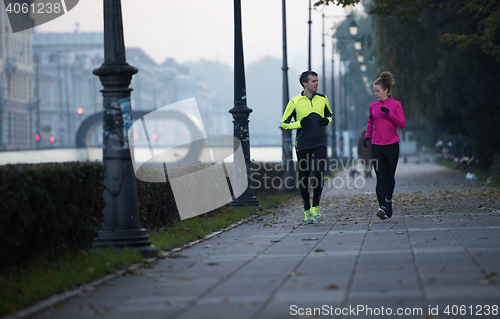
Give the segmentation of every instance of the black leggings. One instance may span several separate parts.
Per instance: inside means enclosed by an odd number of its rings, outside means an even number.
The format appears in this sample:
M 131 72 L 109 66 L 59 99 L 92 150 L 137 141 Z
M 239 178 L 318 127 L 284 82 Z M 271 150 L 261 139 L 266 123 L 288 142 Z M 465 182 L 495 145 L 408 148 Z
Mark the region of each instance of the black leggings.
M 399 143 L 398 142 L 388 145 L 377 145 L 373 144 L 371 149 L 372 153 L 373 163 L 377 178 L 376 192 L 378 201 L 380 206 L 385 206 L 385 198 L 391 201 L 395 186 L 395 174 L 399 156 Z
M 323 178 L 327 162 L 327 149 L 325 145 L 314 149 L 301 150 L 296 152 L 297 156 L 298 164 L 299 188 L 302 198 L 305 211 L 311 209 L 309 189 L 310 185 L 313 190 L 313 207 L 318 206 L 320 201 L 321 194 L 324 186 Z M 311 181 L 309 181 L 309 177 L 311 177 Z

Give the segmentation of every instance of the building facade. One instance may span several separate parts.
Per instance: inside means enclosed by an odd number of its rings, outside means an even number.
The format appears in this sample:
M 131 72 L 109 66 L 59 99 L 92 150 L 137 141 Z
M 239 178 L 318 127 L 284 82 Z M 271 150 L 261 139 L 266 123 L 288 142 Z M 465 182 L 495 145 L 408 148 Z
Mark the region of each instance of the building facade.
M 21 32 L 13 33 L 5 9 L 0 16 L 0 151 L 29 149 L 34 147 L 35 143 L 35 132 L 34 127 L 36 119 L 36 100 L 34 94 L 34 74 L 32 52 L 32 38 L 33 30 L 29 29 Z
M 75 139 L 77 131 L 80 125 L 88 116 L 102 111 L 102 96 L 100 92 L 102 86 L 98 77 L 91 72 L 103 63 L 104 55 L 103 47 L 104 39 L 103 33 L 34 33 L 33 38 L 33 47 L 37 88 L 35 92 L 39 100 L 40 125 L 41 139 L 37 142 L 39 147 L 52 147 L 57 148 L 74 147 L 76 143 Z M 200 109 L 206 110 L 210 109 L 210 96 L 208 87 L 200 81 L 189 75 L 187 70 L 170 59 L 168 63 L 159 65 L 139 48 L 126 48 L 126 54 L 127 62 L 138 69 L 138 73 L 134 75 L 130 86 L 133 90 L 131 94 L 131 104 L 133 110 L 153 110 L 187 98 L 196 97 Z M 102 127 L 97 127 L 93 135 L 91 146 L 100 147 L 102 143 Z
M 73 33 L 34 33 L 33 38 L 34 66 L 35 70 L 36 88 L 35 92 L 39 103 L 39 117 L 38 130 L 41 139 L 37 141 L 37 147 L 42 148 L 52 147 L 57 148 L 75 147 L 75 136 L 79 126 L 86 117 L 102 109 L 102 96 L 100 92 L 101 86 L 99 78 L 91 72 L 101 65 L 103 60 L 103 33 L 83 33 L 75 32 Z

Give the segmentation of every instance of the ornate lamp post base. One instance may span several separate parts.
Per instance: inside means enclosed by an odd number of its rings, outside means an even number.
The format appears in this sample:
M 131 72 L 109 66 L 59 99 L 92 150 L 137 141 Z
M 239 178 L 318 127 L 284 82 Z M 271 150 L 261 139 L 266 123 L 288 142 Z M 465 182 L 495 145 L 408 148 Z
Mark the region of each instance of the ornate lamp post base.
M 251 182 L 252 182 L 250 177 L 251 173 L 250 148 L 249 139 L 249 114 L 253 111 L 242 103 L 241 105 L 237 105 L 229 111 L 232 115 L 234 120 L 234 136 L 240 140 L 246 167 L 248 186 L 243 194 L 231 202 L 231 206 L 259 206 L 259 203 L 253 193 Z
M 255 196 L 250 194 L 244 194 L 232 201 L 230 205 L 234 207 L 251 206 L 258 206 L 260 207 L 259 203 Z
M 152 257 L 157 256 L 158 252 L 157 248 L 152 245 L 146 230 L 142 228 L 142 229 L 121 230 L 115 231 L 109 231 L 103 230 L 99 232 L 98 236 L 93 243 L 93 249 L 113 247 L 119 249 L 128 248 L 139 251 L 145 257 Z

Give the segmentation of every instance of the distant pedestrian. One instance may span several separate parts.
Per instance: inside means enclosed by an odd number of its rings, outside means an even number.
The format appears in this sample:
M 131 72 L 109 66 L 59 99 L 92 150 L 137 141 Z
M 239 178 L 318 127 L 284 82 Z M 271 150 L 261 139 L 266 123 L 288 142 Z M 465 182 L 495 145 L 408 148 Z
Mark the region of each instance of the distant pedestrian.
M 366 133 L 366 128 L 365 128 L 360 132 L 360 136 L 358 140 L 358 147 L 357 152 L 360 160 L 361 160 L 363 167 L 364 176 L 365 178 L 372 177 L 371 173 L 372 171 L 372 162 L 371 147 L 371 143 L 369 140 L 365 143 L 369 146 L 364 148 L 364 144 L 363 144 Z
M 304 89 L 301 93 L 289 101 L 286 108 L 281 121 L 281 127 L 285 129 L 297 129 L 295 148 L 298 162 L 299 186 L 305 212 L 304 222 L 312 223 L 322 220 L 321 211 L 319 207 L 320 199 L 324 185 L 323 180 L 327 162 L 327 142 L 326 127 L 332 120 L 332 112 L 329 105 L 328 98 L 324 94 L 317 93 L 318 83 L 318 74 L 313 71 L 304 71 L 298 80 Z M 313 193 L 313 202 L 311 208 L 309 190 L 311 186 Z
M 395 175 L 399 154 L 399 137 L 397 133 L 397 127 L 402 129 L 406 126 L 406 121 L 401 103 L 395 100 L 389 94 L 392 86 L 395 82 L 391 72 L 382 72 L 378 79 L 374 82 L 373 89 L 377 101 L 370 104 L 369 109 L 369 116 L 366 133 L 363 143 L 365 147 L 368 147 L 367 143 L 371 137 L 373 162 L 377 178 L 376 191 L 379 207 L 377 211 L 377 215 L 380 219 L 384 220 L 392 217 L 392 197 L 395 186 Z

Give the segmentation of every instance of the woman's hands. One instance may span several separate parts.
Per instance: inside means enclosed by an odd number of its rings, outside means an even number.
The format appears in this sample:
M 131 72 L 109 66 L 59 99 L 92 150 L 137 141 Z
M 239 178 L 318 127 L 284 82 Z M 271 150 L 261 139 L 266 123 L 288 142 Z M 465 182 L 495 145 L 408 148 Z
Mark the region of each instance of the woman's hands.
M 363 144 L 366 149 L 368 147 L 367 142 L 368 142 L 370 138 L 369 137 L 365 137 L 363 141 Z

